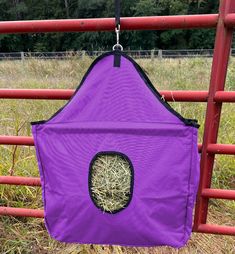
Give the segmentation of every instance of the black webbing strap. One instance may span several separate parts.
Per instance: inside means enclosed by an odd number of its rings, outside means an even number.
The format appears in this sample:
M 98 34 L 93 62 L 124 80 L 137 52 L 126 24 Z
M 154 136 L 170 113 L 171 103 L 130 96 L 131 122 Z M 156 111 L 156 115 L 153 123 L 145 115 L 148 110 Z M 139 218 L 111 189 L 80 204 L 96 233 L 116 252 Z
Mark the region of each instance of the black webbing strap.
M 120 23 L 120 0 L 115 0 L 115 26 L 118 30 Z
M 120 29 L 120 0 L 115 0 L 115 29 Z M 121 58 L 120 50 L 117 46 L 114 50 L 114 67 L 120 67 L 120 64 Z
M 115 49 L 114 54 L 114 67 L 120 67 L 121 57 L 121 53 L 120 49 Z

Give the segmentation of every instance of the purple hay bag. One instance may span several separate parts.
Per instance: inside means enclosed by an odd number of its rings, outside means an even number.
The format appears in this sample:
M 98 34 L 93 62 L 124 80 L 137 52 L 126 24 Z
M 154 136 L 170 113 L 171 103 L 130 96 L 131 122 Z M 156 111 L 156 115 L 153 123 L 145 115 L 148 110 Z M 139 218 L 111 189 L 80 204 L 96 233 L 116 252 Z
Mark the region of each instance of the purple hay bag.
M 114 59 L 115 51 L 103 54 L 94 61 L 85 75 L 80 85 L 68 103 L 46 121 L 32 122 L 32 131 L 34 139 L 42 186 L 42 191 L 45 213 L 45 224 L 50 235 L 57 240 L 65 242 L 88 244 L 107 244 L 129 246 L 153 246 L 168 245 L 174 247 L 184 246 L 192 233 L 192 215 L 198 185 L 199 173 L 199 159 L 197 145 L 197 134 L 199 125 L 193 120 L 184 118 L 170 107 L 155 89 L 142 69 L 132 58 L 121 52 L 120 67 L 114 67 Z M 113 151 L 123 154 L 128 157 L 133 166 L 133 182 L 131 199 L 124 209 L 114 214 L 107 213 L 97 208 L 90 195 L 89 182 L 90 163 L 97 154 L 106 151 Z

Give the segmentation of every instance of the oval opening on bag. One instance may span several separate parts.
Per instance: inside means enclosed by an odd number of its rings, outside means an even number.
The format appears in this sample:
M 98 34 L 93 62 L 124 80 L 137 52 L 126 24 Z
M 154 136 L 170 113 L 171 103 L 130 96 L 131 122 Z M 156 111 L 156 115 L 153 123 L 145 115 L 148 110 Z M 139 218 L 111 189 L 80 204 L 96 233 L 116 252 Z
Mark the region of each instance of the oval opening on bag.
M 133 166 L 130 160 L 126 155 L 119 152 L 112 152 L 100 152 L 95 155 L 90 164 L 89 177 L 89 190 L 90 196 L 95 206 L 105 212 L 114 214 L 126 208 L 129 204 L 131 200 L 133 192 L 133 187 L 134 175 Z

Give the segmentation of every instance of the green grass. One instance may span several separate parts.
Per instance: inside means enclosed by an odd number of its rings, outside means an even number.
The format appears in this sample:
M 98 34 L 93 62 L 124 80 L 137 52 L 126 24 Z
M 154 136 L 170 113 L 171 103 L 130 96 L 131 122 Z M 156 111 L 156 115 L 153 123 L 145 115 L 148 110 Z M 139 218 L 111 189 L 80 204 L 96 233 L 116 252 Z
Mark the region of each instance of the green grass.
M 51 239 L 47 233 L 42 219 L 1 217 L 0 222 L 0 253 L 103 253 L 193 253 L 235 253 L 233 237 L 199 234 L 194 234 L 186 247 L 178 251 L 167 247 L 155 248 L 128 248 L 87 245 L 70 245 L 62 244 Z M 14 61 L 0 61 L 0 88 L 76 88 L 93 59 L 80 59 L 72 58 L 68 60 L 52 60 L 46 61 L 40 60 Z M 196 58 L 193 59 L 139 60 L 137 61 L 148 73 L 150 79 L 158 90 L 207 90 L 209 86 L 211 59 Z M 0 128 L 0 135 L 31 135 L 30 121 L 34 121 L 48 118 L 62 106 L 67 101 L 39 100 L 0 100 L 1 115 Z M 8 175 L 35 176 L 39 176 L 34 147 L 12 146 L 0 146 L 0 175 Z M 43 208 L 41 197 L 41 189 L 37 187 L 14 186 L 0 185 L 0 205 L 18 207 Z M 234 156 L 216 155 L 212 183 L 213 188 L 235 189 L 235 161 Z M 212 223 L 231 225 L 235 226 L 235 201 L 215 200 L 211 199 L 210 203 L 208 221 Z M 231 103 L 224 103 L 218 139 L 219 143 L 235 143 L 235 105 Z M 201 126 L 199 130 L 199 143 L 202 140 L 206 103 L 180 103 L 175 102 L 170 103 L 175 109 L 186 117 L 198 119 Z M 226 85 L 226 90 L 235 90 L 235 60 L 231 58 Z

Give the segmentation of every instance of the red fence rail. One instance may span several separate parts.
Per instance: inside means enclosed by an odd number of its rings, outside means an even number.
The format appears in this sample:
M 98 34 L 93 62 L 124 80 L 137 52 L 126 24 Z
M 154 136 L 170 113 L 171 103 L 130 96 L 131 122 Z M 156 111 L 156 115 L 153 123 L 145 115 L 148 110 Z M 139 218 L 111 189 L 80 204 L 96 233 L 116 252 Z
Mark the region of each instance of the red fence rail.
M 235 155 L 235 145 L 227 144 L 217 144 L 217 140 L 222 104 L 224 102 L 235 102 L 235 91 L 224 91 L 225 82 L 233 32 L 235 25 L 235 1 L 231 0 L 221 0 L 220 5 L 219 14 L 201 15 L 190 15 L 146 17 L 121 18 L 122 30 L 152 30 L 173 29 L 216 28 L 216 35 L 209 91 L 161 91 L 162 96 L 169 101 L 202 102 L 207 102 L 207 107 L 203 143 L 198 145 L 199 150 L 201 153 L 201 172 L 199 189 L 197 197 L 193 230 L 196 232 L 220 234 L 235 235 L 235 227 L 207 224 L 208 201 L 211 198 L 235 200 L 235 190 L 210 189 L 215 154 L 220 154 Z M 63 20 L 45 20 L 23 21 L 12 21 L 0 22 L 0 33 L 4 34 L 23 33 L 60 32 L 105 31 L 109 31 L 114 30 L 115 23 L 113 18 L 105 18 L 101 19 L 85 19 Z M 5 99 L 38 99 L 65 100 L 70 98 L 73 94 L 75 90 L 65 89 L 0 89 L 0 98 Z M 44 218 L 44 210 L 22 208 L 4 207 L 0 207 L 0 215 L 33 217 Z M 0 176 L 0 184 L 35 186 L 41 186 L 40 179 L 36 177 Z M 9 145 L 19 145 L 34 146 L 33 137 L 7 136 L 0 136 L 0 144 Z
M 94 31 L 114 31 L 115 23 L 113 18 L 95 18 L 91 19 L 78 19 L 56 20 L 45 20 L 23 21 L 6 21 L 0 22 L 0 33 L 4 34 L 9 33 L 13 34 L 18 33 L 61 32 L 71 32 Z M 155 30 L 178 29 L 207 28 L 212 28 L 216 26 L 218 19 L 218 14 L 207 14 L 203 15 L 190 15 L 168 16 L 161 16 L 139 17 L 127 17 L 121 18 L 121 22 L 122 30 Z
M 61 100 L 65 100 L 70 99 L 73 94 L 75 90 L 71 89 L 0 89 L 0 98 L 11 99 L 40 99 Z M 167 91 L 163 90 L 159 93 L 168 101 L 194 102 L 207 102 L 208 96 L 209 95 L 208 91 L 182 91 L 178 90 L 174 91 Z M 216 91 L 214 98 L 214 102 L 235 102 L 235 91 Z

